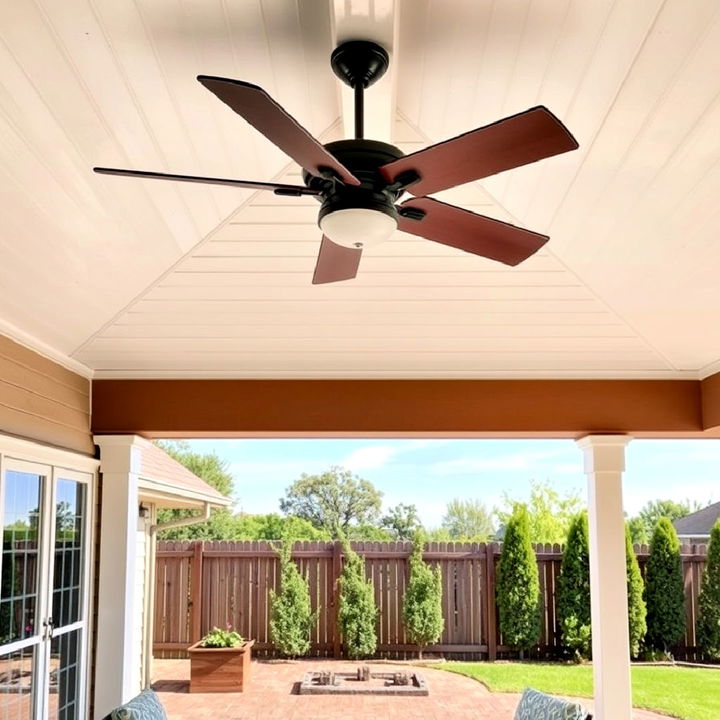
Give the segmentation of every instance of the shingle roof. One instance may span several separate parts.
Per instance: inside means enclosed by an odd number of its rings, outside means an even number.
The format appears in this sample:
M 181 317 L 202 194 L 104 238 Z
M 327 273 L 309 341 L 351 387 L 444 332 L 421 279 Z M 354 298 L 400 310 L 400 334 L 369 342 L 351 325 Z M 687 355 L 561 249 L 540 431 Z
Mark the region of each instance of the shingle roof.
M 712 528 L 717 520 L 720 518 L 720 501 L 679 519 L 672 522 L 678 535 L 687 536 L 709 536 Z
M 147 441 L 143 448 L 141 459 L 140 477 L 163 482 L 174 486 L 179 489 L 184 489 L 213 498 L 217 498 L 224 505 L 229 500 L 216 489 L 194 474 L 153 443 Z

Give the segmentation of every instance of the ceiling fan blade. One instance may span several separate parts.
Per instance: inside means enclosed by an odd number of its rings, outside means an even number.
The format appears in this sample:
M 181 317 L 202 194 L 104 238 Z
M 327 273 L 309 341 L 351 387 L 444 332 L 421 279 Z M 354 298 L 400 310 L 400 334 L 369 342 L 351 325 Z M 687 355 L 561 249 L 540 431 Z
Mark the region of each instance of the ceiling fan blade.
M 411 198 L 400 205 L 400 213 L 404 210 L 415 210 L 417 215 L 424 213 L 422 219 L 412 219 L 401 214 L 398 225 L 399 230 L 513 266 L 517 265 L 532 255 L 548 241 L 550 237 L 530 231 L 426 197 Z
M 312 284 L 322 284 L 351 279 L 356 277 L 362 252 L 362 248 L 348 248 L 335 243 L 323 235 L 312 282 Z
M 318 195 L 320 191 L 311 189 L 305 186 L 300 186 L 277 183 L 272 183 L 194 176 L 112 168 L 94 167 L 93 171 L 99 174 L 152 179 L 169 180 L 185 182 L 222 185 L 259 190 L 271 190 L 280 195 L 298 196 L 303 195 Z
M 288 155 L 304 169 L 316 176 L 322 176 L 322 169 L 332 169 L 346 184 L 359 185 L 360 181 L 260 87 L 241 81 L 210 76 L 200 75 L 198 81 Z
M 420 176 L 420 180 L 409 187 L 407 191 L 419 196 L 430 194 L 572 150 L 577 149 L 578 143 L 559 119 L 543 106 L 538 106 L 406 156 L 382 166 L 380 170 L 384 178 L 391 183 L 404 173 L 413 172 Z

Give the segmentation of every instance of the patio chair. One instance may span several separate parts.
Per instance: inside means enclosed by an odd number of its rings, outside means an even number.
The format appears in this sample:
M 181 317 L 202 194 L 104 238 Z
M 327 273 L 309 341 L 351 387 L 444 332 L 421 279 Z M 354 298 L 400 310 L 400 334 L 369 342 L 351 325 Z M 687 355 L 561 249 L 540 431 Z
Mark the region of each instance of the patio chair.
M 526 688 L 519 703 L 514 716 L 514 720 L 592 720 L 592 716 L 582 705 L 545 694 L 531 688 Z

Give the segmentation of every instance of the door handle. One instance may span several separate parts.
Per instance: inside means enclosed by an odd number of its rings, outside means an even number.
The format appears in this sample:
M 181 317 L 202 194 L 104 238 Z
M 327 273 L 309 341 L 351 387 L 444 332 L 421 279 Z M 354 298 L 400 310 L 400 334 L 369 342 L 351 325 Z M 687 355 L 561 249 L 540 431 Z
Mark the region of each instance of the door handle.
M 52 616 L 43 621 L 43 626 L 46 628 L 45 637 L 44 639 L 47 640 L 52 639 L 53 635 L 54 626 L 54 622 Z

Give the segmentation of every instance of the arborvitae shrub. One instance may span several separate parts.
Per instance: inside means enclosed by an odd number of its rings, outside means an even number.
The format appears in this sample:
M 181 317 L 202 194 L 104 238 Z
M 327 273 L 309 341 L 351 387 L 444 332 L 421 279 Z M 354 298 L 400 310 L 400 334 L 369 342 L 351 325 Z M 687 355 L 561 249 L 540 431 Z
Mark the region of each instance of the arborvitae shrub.
M 539 575 L 536 557 L 530 541 L 529 520 L 526 505 L 517 504 L 506 526 L 502 552 L 497 571 L 497 600 L 499 612 L 499 624 L 505 643 L 522 651 L 531 648 L 539 642 L 541 628 Z
M 313 613 L 311 606 L 308 581 L 302 577 L 291 555 L 292 541 L 286 539 L 279 548 L 280 559 L 281 581 L 279 594 L 270 589 L 270 605 L 271 609 L 270 626 L 271 639 L 276 648 L 284 655 L 292 658 L 305 655 L 310 651 L 310 634 L 316 619 L 316 613 Z
M 629 527 L 625 525 L 626 562 L 629 630 L 629 648 L 631 657 L 635 658 L 639 656 L 641 646 L 647 630 L 646 616 L 647 610 L 643 595 L 644 586 L 638 562 L 632 545 Z
M 586 659 L 590 656 L 591 638 L 590 582 L 589 563 L 588 522 L 586 513 L 580 513 L 571 521 L 566 541 L 557 588 L 557 608 L 563 643 L 566 649 L 578 660 Z
M 711 659 L 720 660 L 720 520 L 718 520 L 712 528 L 708 553 L 699 599 L 698 642 L 704 653 Z
M 409 642 L 418 646 L 420 659 L 423 650 L 427 645 L 437 642 L 441 635 L 444 627 L 444 620 L 442 614 L 442 576 L 440 567 L 433 569 L 421 559 L 424 540 L 422 533 L 416 533 L 413 540 L 413 550 L 409 560 L 409 578 L 403 601 L 403 621 Z
M 340 577 L 339 624 L 346 652 L 350 659 L 359 659 L 373 655 L 376 649 L 377 641 L 375 625 L 378 612 L 374 602 L 374 594 L 372 582 L 365 579 L 364 560 L 351 549 L 345 540 L 343 546 L 345 561 Z
M 685 631 L 684 589 L 679 542 L 674 527 L 668 518 L 662 516 L 656 524 L 650 544 L 650 552 L 647 564 L 645 599 L 647 607 L 647 624 L 646 643 L 650 649 L 669 654 L 671 648 L 679 641 Z

